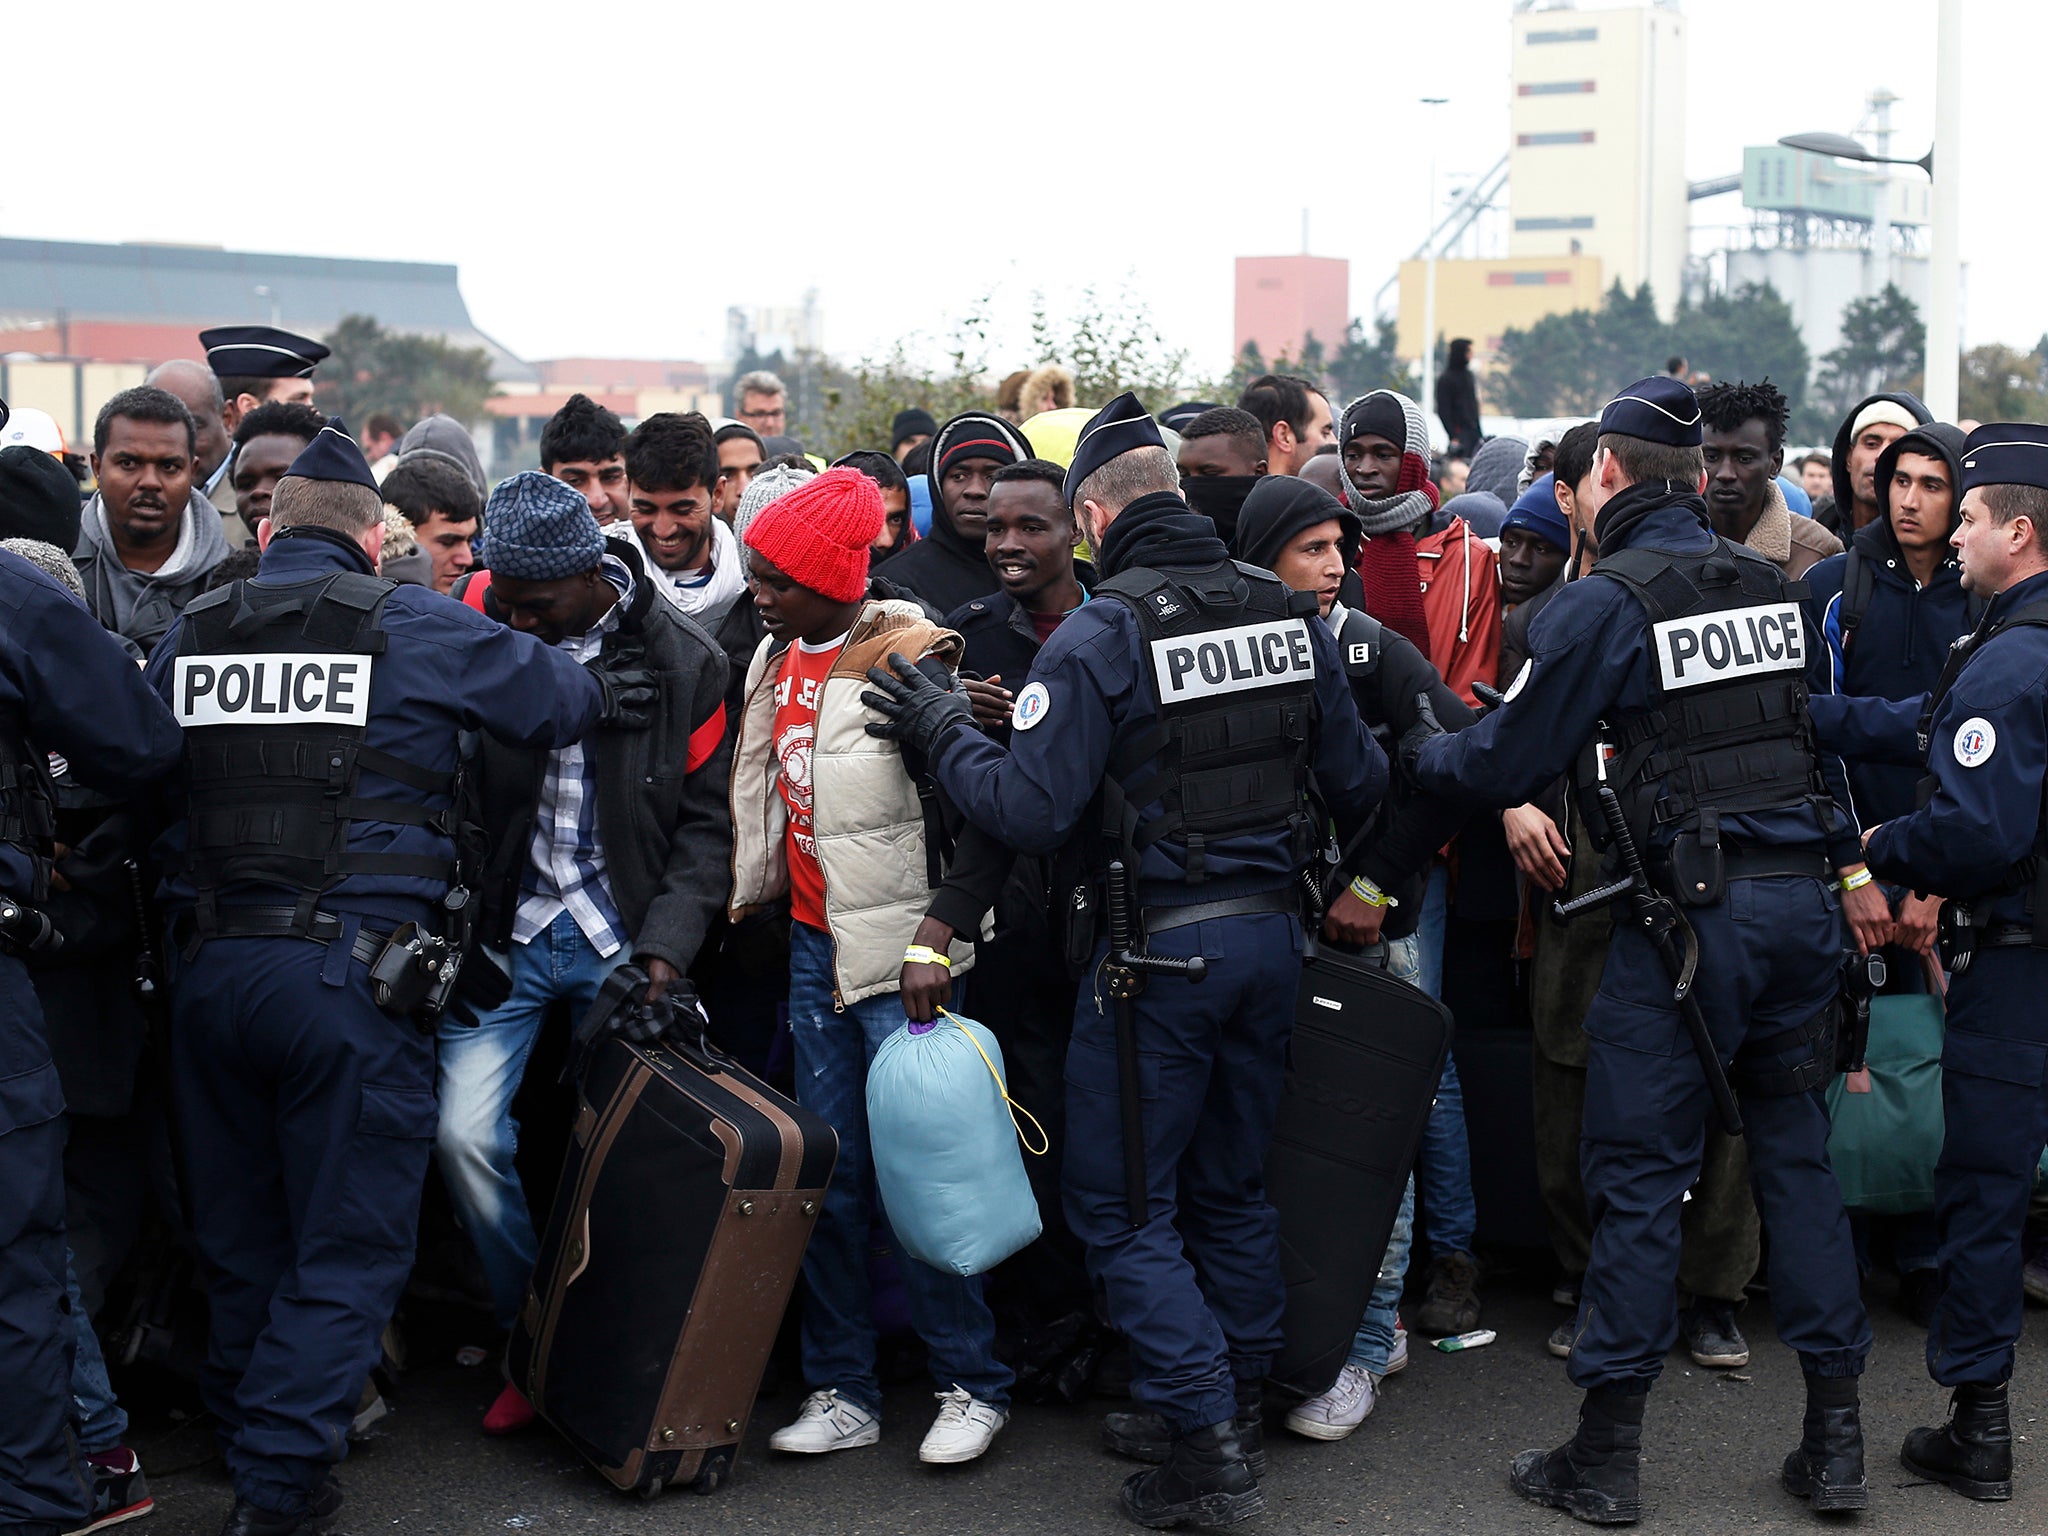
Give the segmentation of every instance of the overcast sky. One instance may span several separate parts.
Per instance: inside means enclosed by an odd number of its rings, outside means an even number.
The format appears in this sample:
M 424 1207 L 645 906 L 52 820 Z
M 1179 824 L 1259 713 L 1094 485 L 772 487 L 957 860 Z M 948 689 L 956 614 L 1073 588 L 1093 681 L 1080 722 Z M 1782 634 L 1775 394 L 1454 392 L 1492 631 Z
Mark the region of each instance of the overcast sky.
M 847 357 L 941 331 L 981 293 L 993 292 L 1000 322 L 1018 327 L 1036 290 L 1060 313 L 1086 285 L 1134 292 L 1203 372 L 1229 362 L 1233 255 L 1296 251 L 1306 206 L 1316 253 L 1349 257 L 1355 311 L 1422 236 L 1428 199 L 1423 95 L 1452 98 L 1436 116 L 1444 181 L 1488 167 L 1506 147 L 1508 0 L 1355 0 L 1341 6 L 1043 0 L 1024 5 L 582 0 L 572 5 L 196 6 L 104 0 L 89 8 L 12 5 L 3 24 L 10 175 L 0 182 L 0 235 L 101 241 L 150 239 L 298 253 L 456 262 L 474 321 L 521 355 L 715 356 L 727 304 L 793 304 L 815 284 L 831 351 Z M 1921 154 L 1933 130 L 1933 0 L 1691 0 L 1687 168 L 1694 179 L 1739 170 L 1741 147 L 1801 129 L 1851 129 L 1872 86 L 1897 92 L 1895 154 Z M 1965 0 L 1965 339 L 2031 345 L 2048 328 L 2039 69 L 2048 52 L 2048 7 L 2033 0 Z M 1742 217 L 1730 197 L 1711 204 L 1717 222 Z

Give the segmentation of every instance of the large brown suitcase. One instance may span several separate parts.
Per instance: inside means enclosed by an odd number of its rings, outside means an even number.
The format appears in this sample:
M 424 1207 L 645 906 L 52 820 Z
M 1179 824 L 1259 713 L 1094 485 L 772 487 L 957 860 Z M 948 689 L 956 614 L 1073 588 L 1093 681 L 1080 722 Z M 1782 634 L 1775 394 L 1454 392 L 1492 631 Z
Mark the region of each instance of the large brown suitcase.
M 615 1486 L 648 1496 L 677 1483 L 708 1493 L 728 1478 L 837 1156 L 834 1130 L 702 1043 L 637 1046 L 611 1036 L 596 1047 L 584 1068 L 574 1132 L 527 1298 L 508 1348 L 507 1373 L 545 1417 Z

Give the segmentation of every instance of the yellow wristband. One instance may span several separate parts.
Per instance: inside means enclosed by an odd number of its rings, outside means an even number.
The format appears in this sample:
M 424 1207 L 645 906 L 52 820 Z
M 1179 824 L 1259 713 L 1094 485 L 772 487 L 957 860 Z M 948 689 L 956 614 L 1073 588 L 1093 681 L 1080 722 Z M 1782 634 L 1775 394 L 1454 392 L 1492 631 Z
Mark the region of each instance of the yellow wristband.
M 904 964 L 936 964 L 950 970 L 951 962 L 948 956 L 927 946 L 914 944 L 905 949 Z
M 1362 876 L 1353 878 L 1349 887 L 1350 892 L 1361 901 L 1371 906 L 1385 908 L 1396 906 L 1398 902 L 1379 888 L 1376 884 Z
M 1867 867 L 1841 877 L 1838 882 L 1838 888 L 1844 893 L 1857 890 L 1872 883 L 1874 877 Z

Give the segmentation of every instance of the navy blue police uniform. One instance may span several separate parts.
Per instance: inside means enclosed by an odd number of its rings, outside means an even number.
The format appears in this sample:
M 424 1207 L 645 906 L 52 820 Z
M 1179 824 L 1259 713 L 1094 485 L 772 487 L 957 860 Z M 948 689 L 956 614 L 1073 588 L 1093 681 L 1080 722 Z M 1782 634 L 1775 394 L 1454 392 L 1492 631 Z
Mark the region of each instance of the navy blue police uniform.
M 14 553 L 0 551 L 0 1383 L 0 1530 L 34 1532 L 71 1530 L 89 1518 L 93 1495 L 68 1428 L 75 1413 L 70 1391 L 74 1335 L 66 1284 L 63 1094 L 24 959 L 47 887 L 54 827 L 48 753 L 60 753 L 79 780 L 105 795 L 127 798 L 176 769 L 182 744 L 176 724 L 122 647 L 66 588 Z
M 378 1006 L 368 966 L 407 924 L 434 935 L 449 927 L 458 827 L 454 804 L 461 732 L 483 729 L 509 743 L 550 749 L 578 738 L 601 714 L 604 687 L 568 656 L 431 590 L 379 579 L 358 543 L 323 527 L 287 526 L 269 542 L 256 576 L 195 600 L 152 658 L 147 677 L 185 728 L 184 815 L 166 834 L 174 1030 L 172 1073 L 195 1236 L 208 1278 L 212 1333 L 201 1387 L 219 1426 L 239 1503 L 287 1521 L 324 1514 L 340 1497 L 327 1474 L 344 1455 L 353 1409 L 411 1265 L 419 1200 L 436 1125 L 433 1033 Z M 287 472 L 301 478 L 375 485 L 347 432 L 332 421 Z
M 1957 1390 L 1956 1419 L 1948 1431 L 1917 1431 L 1907 1446 L 1907 1464 L 1979 1497 L 2010 1497 L 2011 1466 L 2005 1395 L 2022 1326 L 2022 1232 L 2048 1123 L 2048 915 L 2048 574 L 2035 574 L 1996 595 L 1976 630 L 1956 644 L 1920 725 L 1927 774 L 1919 808 L 1875 828 L 1867 843 L 1868 862 L 1879 877 L 1949 899 L 1942 915 L 1951 969 L 1942 1066 L 1945 1136 L 1935 1175 L 1941 1293 L 1925 1350 L 1933 1380 Z M 2019 484 L 2048 489 L 2048 426 L 1988 423 L 1971 434 L 1963 450 L 1962 488 Z
M 1530 659 L 1498 708 L 1469 730 L 1427 742 L 1414 765 L 1423 789 L 1462 802 L 1501 807 L 1523 803 L 1570 768 L 1588 788 L 1602 758 L 1651 867 L 1698 934 L 1699 1003 L 1721 1064 L 1733 1066 L 1759 1208 L 1771 1233 L 1770 1294 L 1778 1330 L 1810 1378 L 1847 1382 L 1820 1395 L 1851 1397 L 1871 1344 L 1845 1212 L 1827 1157 L 1825 1101 L 1844 927 L 1830 872 L 1858 855 L 1822 792 L 1801 679 L 1811 639 L 1792 589 L 1773 566 L 1716 537 L 1693 487 L 1654 481 L 1627 486 L 1599 512 L 1597 574 L 1564 586 L 1530 629 Z M 1639 1438 L 1641 1405 L 1675 1339 L 1682 1200 L 1698 1176 L 1711 1094 L 1660 956 L 1637 926 L 1618 921 L 1597 996 L 1584 1022 L 1590 1048 L 1581 1158 L 1594 1236 L 1568 1372 L 1599 1413 L 1619 1412 Z M 1684 386 L 1664 380 L 1639 383 L 1606 409 L 1601 430 L 1681 447 L 1700 443 L 1697 406 Z M 1521 1490 L 1551 1503 L 1633 1519 L 1634 1450 L 1613 1504 Z
M 1019 852 L 1047 856 L 1077 838 L 1123 850 L 1153 954 L 1206 960 L 1206 978 L 1156 975 L 1134 1000 L 1146 1188 L 1141 1222 L 1127 1202 L 1113 1009 L 1103 971 L 1109 945 L 1098 942 L 1078 999 L 1066 1066 L 1068 1130 L 1063 1205 L 1133 1357 L 1132 1397 L 1178 1434 L 1231 1423 L 1279 1348 L 1284 1299 L 1276 1213 L 1264 1198 L 1262 1170 L 1281 1093 L 1304 942 L 1298 879 L 1322 838 L 1303 791 L 1307 774 L 1346 833 L 1368 817 L 1388 784 L 1387 758 L 1360 723 L 1332 635 L 1268 573 L 1233 563 L 1211 524 L 1170 493 L 1148 494 L 1123 507 L 1102 539 L 1092 600 L 1061 622 L 1015 695 L 1007 750 L 972 728 L 947 731 L 932 748 L 932 775 L 968 821 Z M 1121 453 L 1161 443 L 1155 426 L 1128 394 L 1103 409 L 1085 430 L 1067 481 L 1068 499 L 1094 469 Z M 1188 708 L 1206 704 L 1248 708 L 1235 729 L 1193 726 Z

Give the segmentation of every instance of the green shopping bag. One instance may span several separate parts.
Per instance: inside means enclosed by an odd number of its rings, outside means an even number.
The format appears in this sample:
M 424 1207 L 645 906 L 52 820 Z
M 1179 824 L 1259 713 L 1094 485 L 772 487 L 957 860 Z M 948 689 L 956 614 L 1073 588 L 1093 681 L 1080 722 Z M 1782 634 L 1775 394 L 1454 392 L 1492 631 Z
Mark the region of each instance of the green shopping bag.
M 1827 1149 L 1847 1207 L 1854 1210 L 1893 1215 L 1932 1210 L 1934 1170 L 1943 1145 L 1942 1062 L 1944 1005 L 1938 990 L 1927 994 L 1882 996 L 1873 1000 L 1867 1058 L 1873 1090 L 1868 1094 L 1848 1094 L 1844 1077 L 1838 1076 L 1826 1091 L 1832 1126 Z M 1932 984 L 1939 984 L 1939 973 L 1929 966 Z

